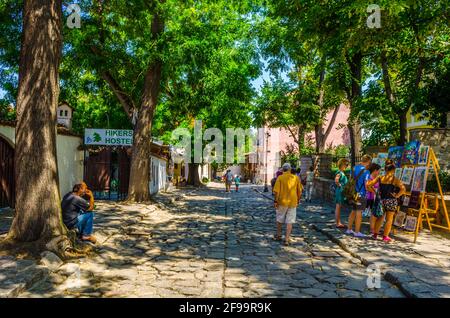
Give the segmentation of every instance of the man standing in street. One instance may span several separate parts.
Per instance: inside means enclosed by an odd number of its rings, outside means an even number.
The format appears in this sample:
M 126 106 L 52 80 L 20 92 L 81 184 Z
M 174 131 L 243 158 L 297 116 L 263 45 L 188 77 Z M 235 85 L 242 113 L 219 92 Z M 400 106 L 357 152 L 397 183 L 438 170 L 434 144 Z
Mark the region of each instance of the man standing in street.
M 291 167 L 289 163 L 285 163 L 282 167 L 284 173 L 278 177 L 273 190 L 275 199 L 274 204 L 276 211 L 277 233 L 274 238 L 277 241 L 281 241 L 283 224 L 286 224 L 285 244 L 287 247 L 290 243 L 290 236 L 292 229 L 292 225 L 296 220 L 296 210 L 301 198 L 302 186 L 299 179 L 296 175 L 291 173 Z
M 349 216 L 348 224 L 348 228 L 345 233 L 352 236 L 359 238 L 365 238 L 366 236 L 361 233 L 362 212 L 366 207 L 366 183 L 370 176 L 370 172 L 368 169 L 372 161 L 372 157 L 368 155 L 364 155 L 360 163 L 353 168 L 352 176 L 355 181 L 355 191 L 357 197 L 353 200 L 352 205 L 352 210 Z M 355 222 L 355 231 L 352 230 L 353 225 Z

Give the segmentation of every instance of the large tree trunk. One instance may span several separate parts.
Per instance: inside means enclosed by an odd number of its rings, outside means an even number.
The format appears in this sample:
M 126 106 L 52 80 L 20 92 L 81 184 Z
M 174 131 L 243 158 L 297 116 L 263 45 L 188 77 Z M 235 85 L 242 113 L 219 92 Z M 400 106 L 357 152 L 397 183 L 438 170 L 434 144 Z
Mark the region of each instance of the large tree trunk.
M 141 202 L 148 201 L 150 198 L 149 184 L 150 178 L 150 158 L 152 121 L 157 104 L 160 91 L 160 85 L 162 73 L 162 61 L 158 57 L 149 67 L 147 71 L 144 83 L 144 88 L 141 105 L 139 110 L 136 124 L 134 130 L 134 138 L 131 162 L 128 201 Z M 164 22 L 158 14 L 153 16 L 152 29 L 153 40 L 157 39 L 164 29 Z
M 351 81 L 351 86 L 350 90 L 347 94 L 350 108 L 352 110 L 357 100 L 361 95 L 362 64 L 362 54 L 359 52 L 350 57 L 347 57 L 347 62 L 349 66 L 352 80 Z M 351 164 L 355 166 L 357 157 L 361 155 L 362 144 L 361 131 L 361 127 L 358 117 L 350 121 L 348 127 L 350 132 L 351 150 Z
M 199 164 L 197 163 L 189 163 L 188 165 L 189 169 L 189 173 L 187 183 L 189 185 L 196 186 L 196 187 L 201 185 L 199 174 L 198 169 L 199 171 Z
M 56 116 L 59 92 L 58 73 L 62 44 L 62 0 L 26 0 L 24 4 L 23 17 L 23 29 L 19 69 L 19 82 L 17 102 L 17 115 L 15 156 L 16 212 L 8 237 L 14 241 L 28 242 L 41 240 L 46 242 L 56 237 L 60 237 L 66 234 L 66 230 L 62 222 L 56 152 Z

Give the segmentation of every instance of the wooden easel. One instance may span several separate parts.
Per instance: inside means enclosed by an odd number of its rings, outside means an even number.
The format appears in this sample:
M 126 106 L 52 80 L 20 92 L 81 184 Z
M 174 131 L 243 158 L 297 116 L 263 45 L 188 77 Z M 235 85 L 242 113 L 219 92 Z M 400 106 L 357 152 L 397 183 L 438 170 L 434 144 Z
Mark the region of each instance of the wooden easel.
M 425 216 L 430 232 L 432 232 L 432 227 L 444 229 L 450 232 L 450 222 L 448 213 L 442 189 L 439 178 L 439 174 L 440 168 L 438 161 L 432 148 L 430 146 L 427 160 L 425 182 L 428 180 L 428 174 L 431 166 L 433 168 L 439 191 L 440 199 L 442 206 L 446 223 L 447 223 L 447 227 L 442 225 L 433 223 L 432 221 L 436 221 L 436 219 L 432 220 L 429 216 L 428 211 L 428 207 L 425 200 L 426 194 L 425 192 L 421 193 L 420 197 L 420 204 L 417 223 L 414 235 L 414 244 L 416 241 L 418 236 L 419 230 L 422 224 L 423 220 L 423 216 Z

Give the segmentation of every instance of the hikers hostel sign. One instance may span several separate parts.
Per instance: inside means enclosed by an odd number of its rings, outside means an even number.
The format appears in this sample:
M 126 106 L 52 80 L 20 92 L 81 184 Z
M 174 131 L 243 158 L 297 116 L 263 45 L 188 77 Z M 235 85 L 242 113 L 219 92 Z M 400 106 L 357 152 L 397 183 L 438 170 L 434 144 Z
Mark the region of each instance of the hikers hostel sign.
M 109 129 L 85 129 L 85 134 L 84 139 L 85 145 L 95 145 L 118 146 L 132 146 L 133 142 L 133 130 Z

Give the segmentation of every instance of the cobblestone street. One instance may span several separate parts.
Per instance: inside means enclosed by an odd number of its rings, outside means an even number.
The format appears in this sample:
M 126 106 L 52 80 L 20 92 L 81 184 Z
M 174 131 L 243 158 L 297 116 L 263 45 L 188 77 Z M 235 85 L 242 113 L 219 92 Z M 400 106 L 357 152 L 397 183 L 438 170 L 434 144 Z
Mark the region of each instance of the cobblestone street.
M 115 203 L 97 203 L 96 230 L 100 248 L 96 255 L 58 266 L 48 275 L 17 296 L 22 297 L 228 297 L 405 297 L 398 288 L 382 279 L 380 288 L 369 290 L 367 286 L 368 273 L 360 261 L 344 251 L 324 234 L 311 228 L 301 220 L 302 214 L 299 209 L 297 223 L 294 227 L 292 244 L 288 247 L 272 240 L 275 227 L 275 217 L 271 201 L 255 191 L 251 186 L 243 186 L 240 192 L 225 193 L 220 184 L 212 184 L 207 188 L 196 190 L 177 190 L 168 194 L 158 194 L 158 205 L 127 205 Z M 31 266 L 20 273 L 37 270 Z M 3 264 L 7 264 L 7 259 L 3 258 Z

